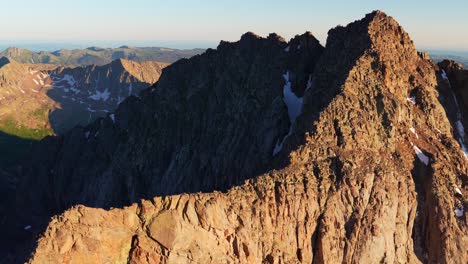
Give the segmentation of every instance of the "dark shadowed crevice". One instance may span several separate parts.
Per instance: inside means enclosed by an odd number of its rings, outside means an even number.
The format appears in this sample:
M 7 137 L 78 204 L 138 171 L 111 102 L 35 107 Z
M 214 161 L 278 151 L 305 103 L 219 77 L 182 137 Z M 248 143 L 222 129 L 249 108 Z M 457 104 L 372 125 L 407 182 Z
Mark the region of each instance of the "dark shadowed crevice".
M 413 169 L 411 172 L 416 192 L 417 209 L 412 232 L 413 245 L 414 253 L 421 262 L 426 263 L 428 260 L 428 250 L 429 246 L 427 243 L 431 231 L 429 225 L 429 214 L 427 197 L 428 197 L 432 180 L 433 171 L 432 167 L 427 166 L 417 159 L 415 159 L 413 163 Z

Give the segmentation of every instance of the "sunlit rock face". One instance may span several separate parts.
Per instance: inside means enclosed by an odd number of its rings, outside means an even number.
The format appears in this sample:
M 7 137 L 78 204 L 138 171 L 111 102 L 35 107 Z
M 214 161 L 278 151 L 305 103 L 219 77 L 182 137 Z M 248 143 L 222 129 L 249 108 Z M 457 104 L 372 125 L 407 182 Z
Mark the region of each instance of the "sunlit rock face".
M 457 137 L 460 133 L 450 107 L 448 83 L 442 71 L 427 58 L 418 54 L 409 36 L 394 19 L 377 10 L 348 25 L 330 30 L 325 49 L 308 33 L 287 42 L 274 34 L 265 39 L 248 32 L 236 43 L 222 42 L 217 49 L 167 67 L 157 84 L 135 97 L 125 100 L 114 113 L 85 127 L 76 128 L 62 136 L 44 140 L 36 149 L 36 154 L 23 173 L 12 221 L 8 222 L 11 230 L 41 235 L 36 245 L 32 245 L 31 263 L 79 261 L 121 263 L 371 263 L 379 262 L 424 263 L 467 263 L 468 233 L 466 218 L 468 183 L 467 161 Z

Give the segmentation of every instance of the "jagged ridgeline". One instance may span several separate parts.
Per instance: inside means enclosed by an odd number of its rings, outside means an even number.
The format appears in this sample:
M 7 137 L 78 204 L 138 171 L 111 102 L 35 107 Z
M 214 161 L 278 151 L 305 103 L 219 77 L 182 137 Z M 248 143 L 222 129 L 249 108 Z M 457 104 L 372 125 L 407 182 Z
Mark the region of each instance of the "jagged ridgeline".
M 84 127 L 77 127 L 61 136 L 47 138 L 39 143 L 21 174 L 16 200 L 3 225 L 8 231 L 2 239 L 15 238 L 15 250 L 32 249 L 31 263 L 67 262 L 110 263 L 372 263 L 380 262 L 421 263 L 464 263 L 468 262 L 467 195 L 468 191 L 467 158 L 463 150 L 467 139 L 464 133 L 467 100 L 458 87 L 463 81 L 463 70 L 450 65 L 437 66 L 416 50 L 409 36 L 394 19 L 377 10 L 348 25 L 330 30 L 325 48 L 308 32 L 287 42 L 273 33 L 265 39 L 248 32 L 236 43 L 221 42 L 218 48 L 166 67 L 158 82 L 138 97 L 133 96 L 121 103 L 115 112 Z M 41 235 L 36 245 L 30 245 L 36 235 Z

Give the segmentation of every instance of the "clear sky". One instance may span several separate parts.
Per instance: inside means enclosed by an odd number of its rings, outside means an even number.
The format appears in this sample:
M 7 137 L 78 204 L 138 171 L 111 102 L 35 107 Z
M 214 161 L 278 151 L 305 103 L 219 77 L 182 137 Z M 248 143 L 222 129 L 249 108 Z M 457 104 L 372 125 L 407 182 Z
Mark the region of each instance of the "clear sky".
M 468 50 L 468 0 L 424 0 L 323 0 L 319 1 L 309 0 L 185 0 L 15 0 L 0 0 L 1 13 L 0 20 L 0 46 L 6 46 L 21 43 L 81 43 L 101 45 L 138 44 L 174 46 L 199 47 L 216 46 L 220 39 L 233 41 L 238 39 L 243 32 L 252 31 L 260 35 L 265 35 L 274 31 L 287 39 L 309 30 L 324 44 L 328 30 L 339 24 L 343 25 L 360 18 L 372 10 L 379 9 L 396 18 L 410 34 L 419 49 Z

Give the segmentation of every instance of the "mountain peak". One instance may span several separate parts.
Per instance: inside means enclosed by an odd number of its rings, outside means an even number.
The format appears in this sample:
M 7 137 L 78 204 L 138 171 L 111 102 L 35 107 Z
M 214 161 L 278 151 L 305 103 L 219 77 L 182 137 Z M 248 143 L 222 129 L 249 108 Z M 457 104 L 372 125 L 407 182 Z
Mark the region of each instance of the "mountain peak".
M 379 10 L 376 10 L 372 11 L 372 12 L 365 15 L 366 18 L 370 18 L 373 19 L 378 17 L 379 18 L 391 18 L 391 17 L 387 15 L 384 11 Z
M 252 40 L 261 39 L 262 37 L 254 33 L 249 31 L 249 32 L 244 33 L 241 37 L 240 41 L 245 41 Z
M 5 54 L 5 55 L 10 57 L 13 56 L 23 53 L 25 50 L 25 49 L 14 47 L 8 47 L 8 48 L 4 50 L 1 54 Z
M 362 19 L 353 22 L 344 27 L 339 26 L 329 31 L 326 45 L 327 61 L 335 60 L 346 64 L 345 71 L 354 65 L 357 59 L 367 54 L 371 54 L 378 63 L 391 62 L 397 66 L 400 62 L 404 65 L 414 65 L 418 63 L 419 57 L 415 48 L 412 40 L 402 27 L 390 16 L 381 11 L 375 11 L 367 15 Z M 409 59 L 400 61 L 404 57 Z
M 365 44 L 375 46 L 379 46 L 380 44 L 389 44 L 390 41 L 396 44 L 407 45 L 413 45 L 413 44 L 409 36 L 393 17 L 389 16 L 381 11 L 378 10 L 368 14 L 362 19 L 353 22 L 344 27 L 343 26 L 339 26 L 329 31 L 329 38 L 326 43 L 333 41 L 334 37 L 341 38 L 345 36 L 335 36 L 344 34 L 351 38 L 355 38 L 357 41 L 361 41 L 360 45 Z M 381 47 L 386 49 L 386 45 Z

